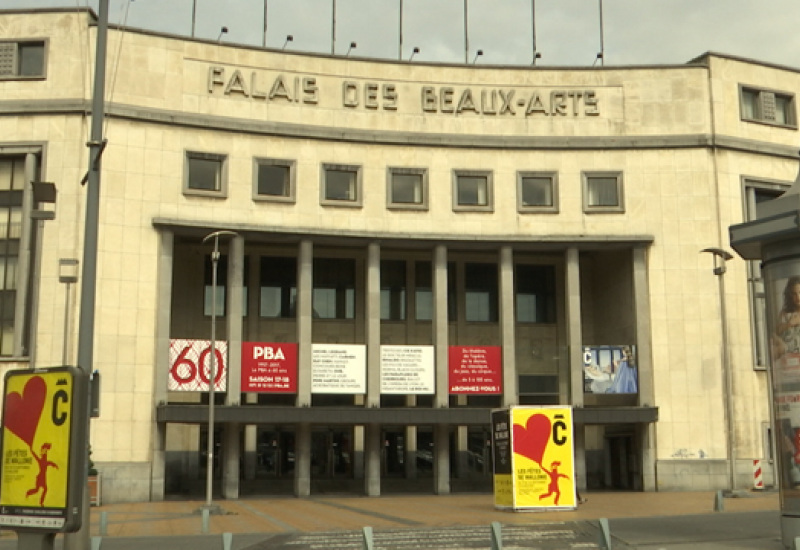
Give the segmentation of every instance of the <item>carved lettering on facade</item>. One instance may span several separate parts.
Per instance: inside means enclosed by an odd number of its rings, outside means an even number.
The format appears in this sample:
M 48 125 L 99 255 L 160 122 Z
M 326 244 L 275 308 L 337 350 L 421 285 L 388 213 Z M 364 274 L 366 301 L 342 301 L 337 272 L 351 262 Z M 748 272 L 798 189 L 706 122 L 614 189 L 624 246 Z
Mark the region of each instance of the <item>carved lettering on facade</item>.
M 594 117 L 600 115 L 599 100 L 594 89 L 481 88 L 457 88 L 450 86 L 421 86 L 418 107 L 422 113 L 441 114 L 460 116 L 482 115 L 512 117 Z M 209 94 L 220 93 L 231 97 L 235 96 L 281 103 L 297 103 L 316 105 L 320 102 L 320 88 L 315 76 L 287 76 L 283 74 L 271 75 L 256 70 L 247 73 L 241 69 L 229 69 L 219 66 L 211 66 L 208 71 L 207 85 Z M 401 96 L 396 83 L 368 81 L 344 80 L 341 85 L 341 106 L 350 109 L 363 109 L 369 111 L 389 110 L 396 111 L 401 107 Z M 412 112 L 417 112 L 413 103 L 406 101 L 403 105 Z
M 290 77 L 280 74 L 270 79 L 263 74 L 256 71 L 251 72 L 248 79 L 241 70 L 235 69 L 227 74 L 224 67 L 214 66 L 209 68 L 208 79 L 208 92 L 212 94 L 221 89 L 223 94 L 230 96 L 237 94 L 254 99 L 264 99 L 272 101 L 283 101 L 293 103 L 317 104 L 319 100 L 319 89 L 315 77 L 306 76 L 302 77 Z

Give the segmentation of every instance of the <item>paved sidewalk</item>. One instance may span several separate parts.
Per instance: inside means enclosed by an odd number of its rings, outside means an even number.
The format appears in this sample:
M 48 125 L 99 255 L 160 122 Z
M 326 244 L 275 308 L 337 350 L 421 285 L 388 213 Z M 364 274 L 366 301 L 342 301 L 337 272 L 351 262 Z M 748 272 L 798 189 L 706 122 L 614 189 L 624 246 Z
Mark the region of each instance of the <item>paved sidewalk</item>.
M 329 533 L 330 537 L 351 538 L 368 526 L 377 534 L 389 531 L 432 533 L 448 528 L 470 527 L 486 533 L 486 544 L 474 547 L 489 548 L 488 533 L 492 522 L 500 522 L 509 533 L 517 528 L 586 530 L 588 525 L 595 530 L 598 518 L 609 518 L 616 548 L 688 549 L 745 548 L 780 548 L 777 492 L 746 493 L 743 497 L 724 499 L 724 510 L 716 512 L 714 492 L 660 492 L 656 493 L 587 493 L 588 502 L 574 511 L 546 512 L 516 512 L 496 510 L 490 494 L 450 495 L 446 496 L 418 495 L 368 497 L 338 496 L 251 498 L 215 501 L 223 513 L 211 515 L 208 522 L 208 535 L 203 535 L 203 520 L 199 511 L 205 503 L 200 500 L 173 500 L 164 502 L 115 504 L 92 508 L 90 531 L 92 536 L 103 536 L 103 548 L 160 548 L 200 550 L 204 548 L 221 548 L 220 542 L 222 533 L 233 533 L 235 542 L 232 548 L 283 548 L 278 541 L 296 539 L 294 548 L 307 548 L 296 541 L 316 533 Z M 0 536 L 0 550 L 7 549 L 16 537 L 14 533 L 5 531 Z M 430 548 L 420 541 L 414 548 Z M 733 539 L 744 544 L 730 546 Z M 463 545 L 446 548 L 474 548 Z M 557 543 L 553 548 L 568 548 Z M 590 540 L 598 540 L 594 533 Z
M 423 495 L 367 497 L 347 496 L 320 496 L 308 498 L 281 497 L 215 501 L 224 514 L 210 516 L 208 533 L 273 533 L 360 530 L 366 525 L 374 528 L 465 526 L 488 525 L 495 521 L 505 524 L 594 520 L 601 518 L 628 518 L 714 514 L 716 492 L 649 492 L 644 493 L 603 493 L 587 494 L 588 502 L 574 511 L 546 512 L 515 512 L 495 510 L 492 494 L 435 496 Z M 91 535 L 100 535 L 100 513 L 105 512 L 107 519 L 107 537 L 195 535 L 202 533 L 202 520 L 198 511 L 205 501 L 175 500 L 162 502 L 106 505 L 92 509 Z M 774 492 L 752 493 L 745 497 L 724 499 L 724 513 L 733 512 L 779 511 L 778 493 Z

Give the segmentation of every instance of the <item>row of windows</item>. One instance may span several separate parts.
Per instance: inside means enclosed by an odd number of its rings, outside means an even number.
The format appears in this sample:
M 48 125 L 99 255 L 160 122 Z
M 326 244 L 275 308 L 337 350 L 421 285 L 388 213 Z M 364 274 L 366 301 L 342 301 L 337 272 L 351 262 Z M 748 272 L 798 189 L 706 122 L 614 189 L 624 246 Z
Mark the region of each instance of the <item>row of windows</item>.
M 433 315 L 432 263 L 428 261 L 382 260 L 380 266 L 380 311 L 382 321 L 405 321 L 409 316 L 418 321 L 432 321 Z M 491 263 L 469 262 L 460 263 L 448 262 L 448 318 L 452 323 L 458 319 L 458 307 L 457 273 L 462 270 L 464 283 L 463 296 L 464 320 L 468 322 L 499 322 L 499 281 L 497 264 Z M 315 319 L 354 319 L 356 315 L 356 263 L 354 259 L 316 258 L 313 265 L 312 315 Z M 556 297 L 555 268 L 550 265 L 516 264 L 515 269 L 515 302 L 516 320 L 520 323 L 554 323 L 556 319 Z M 264 256 L 260 258 L 259 281 L 259 316 L 263 318 L 294 318 L 296 314 L 297 284 L 297 258 Z M 227 277 L 227 257 L 221 256 L 219 265 L 216 312 L 224 314 Z M 211 315 L 212 268 L 210 257 L 207 257 L 205 273 L 205 315 Z M 244 302 L 246 314 L 247 288 L 245 284 Z
M 280 159 L 254 159 L 253 200 L 294 202 L 296 197 L 296 161 Z M 321 165 L 320 186 L 320 202 L 324 205 L 349 206 L 360 207 L 364 198 L 361 166 L 326 163 Z M 227 196 L 227 156 L 189 151 L 186 156 L 186 168 L 185 193 L 221 197 Z M 390 167 L 387 171 L 387 207 L 394 209 L 428 210 L 428 172 L 424 168 Z M 457 211 L 493 211 L 494 179 L 492 171 L 474 170 L 453 170 L 453 209 Z M 556 172 L 518 171 L 517 176 L 518 211 L 523 212 L 558 212 L 558 177 Z M 582 174 L 585 211 L 623 212 L 622 174 L 618 172 L 586 172 Z

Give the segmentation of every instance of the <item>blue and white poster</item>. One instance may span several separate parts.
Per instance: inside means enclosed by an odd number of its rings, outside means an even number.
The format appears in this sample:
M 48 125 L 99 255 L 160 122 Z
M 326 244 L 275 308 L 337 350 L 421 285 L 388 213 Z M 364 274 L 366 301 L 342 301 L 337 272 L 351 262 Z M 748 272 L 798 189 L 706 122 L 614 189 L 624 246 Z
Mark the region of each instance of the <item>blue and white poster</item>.
M 629 345 L 600 345 L 583 347 L 584 392 L 594 394 L 638 394 L 638 372 L 636 364 L 635 346 Z

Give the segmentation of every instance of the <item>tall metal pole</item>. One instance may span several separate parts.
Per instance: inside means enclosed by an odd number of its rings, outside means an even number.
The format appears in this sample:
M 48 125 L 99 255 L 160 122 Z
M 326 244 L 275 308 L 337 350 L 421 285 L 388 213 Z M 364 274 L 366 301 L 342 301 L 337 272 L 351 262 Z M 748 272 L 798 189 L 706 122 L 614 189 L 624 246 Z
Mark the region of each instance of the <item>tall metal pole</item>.
M 599 12 L 600 34 L 600 51 L 601 57 L 600 55 L 601 66 L 604 66 L 604 59 L 605 61 L 604 52 L 604 37 L 603 14 L 603 1 L 599 0 Z
M 536 31 L 535 18 L 535 0 L 531 0 L 532 34 L 532 51 L 533 59 L 532 64 L 534 65 L 536 64 L 537 54 Z
M 398 60 L 402 60 L 403 54 L 403 0 L 399 0 L 399 39 Z
M 196 14 L 196 1 L 198 0 L 193 0 L 192 10 L 191 27 L 191 37 L 195 36 Z
M 465 53 L 465 64 L 469 64 L 469 50 L 468 27 L 468 0 L 464 0 L 464 31 Z
M 77 366 L 85 371 L 88 380 L 93 370 L 93 354 L 97 277 L 97 266 L 101 157 L 104 148 L 103 125 L 105 113 L 104 95 L 105 97 L 106 61 L 109 0 L 99 0 L 94 82 L 91 112 L 91 127 L 90 131 L 88 171 L 86 179 L 87 187 L 85 214 L 83 254 L 78 335 Z M 89 547 L 90 523 L 88 483 L 88 469 L 85 473 L 82 524 L 78 532 L 64 535 L 64 550 L 83 550 Z M 89 430 L 87 426 L 87 440 L 89 440 Z
M 729 491 L 736 491 L 736 485 L 735 467 L 736 463 L 734 419 L 733 414 L 733 384 L 730 360 L 728 325 L 725 291 L 724 275 L 726 271 L 726 261 L 733 258 L 732 254 L 720 248 L 708 248 L 701 251 L 711 253 L 714 257 L 714 268 L 713 272 L 718 278 L 722 348 L 721 352 L 723 381 L 723 395 L 724 419 L 726 427 L 726 447 L 728 458 Z
M 268 20 L 268 0 L 264 0 L 263 23 L 263 30 L 262 47 L 266 47 L 267 28 Z
M 208 397 L 209 401 L 208 420 L 207 467 L 206 484 L 206 508 L 211 509 L 212 505 L 214 440 L 215 407 L 214 399 L 215 395 L 216 363 L 216 309 L 217 275 L 218 264 L 220 255 L 219 248 L 219 236 L 237 236 L 233 231 L 217 231 L 208 235 L 203 239 L 203 243 L 214 239 L 214 248 L 211 256 L 212 266 L 211 320 L 211 339 L 209 363 L 209 378 Z M 201 370 L 202 365 L 198 365 Z
M 331 55 L 335 55 L 336 31 L 336 0 L 332 0 L 332 23 L 331 46 Z

